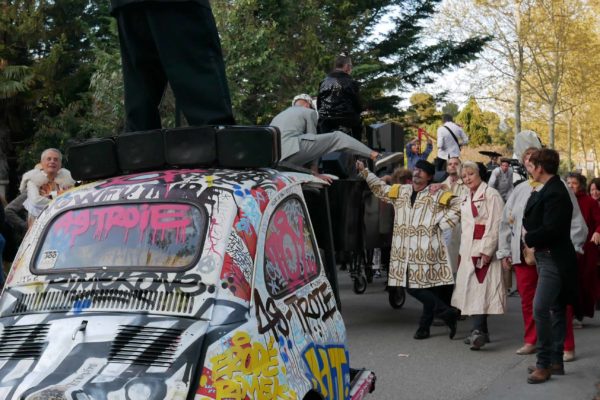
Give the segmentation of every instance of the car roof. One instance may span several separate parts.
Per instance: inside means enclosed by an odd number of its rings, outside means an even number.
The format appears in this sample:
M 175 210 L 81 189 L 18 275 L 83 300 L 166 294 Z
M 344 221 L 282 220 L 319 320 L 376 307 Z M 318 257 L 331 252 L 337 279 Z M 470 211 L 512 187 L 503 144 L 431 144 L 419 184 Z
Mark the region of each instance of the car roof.
M 208 190 L 225 190 L 235 194 L 243 194 L 244 191 L 262 189 L 271 193 L 278 192 L 289 186 L 306 183 L 325 185 L 324 181 L 312 175 L 300 172 L 283 172 L 273 169 L 261 168 L 248 170 L 220 169 L 172 169 L 144 172 L 114 177 L 83 184 L 68 191 L 55 202 L 55 208 L 62 209 L 68 202 L 72 205 L 87 205 L 117 201 L 156 200 L 164 199 L 179 200 L 183 199 L 194 202 L 202 197 L 202 193 Z

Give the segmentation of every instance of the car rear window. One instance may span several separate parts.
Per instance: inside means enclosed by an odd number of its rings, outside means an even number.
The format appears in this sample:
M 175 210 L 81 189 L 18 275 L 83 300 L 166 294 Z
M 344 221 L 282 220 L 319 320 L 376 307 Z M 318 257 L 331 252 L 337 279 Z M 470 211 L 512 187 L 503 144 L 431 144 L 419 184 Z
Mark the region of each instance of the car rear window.
M 200 255 L 207 223 L 205 213 L 195 206 L 185 203 L 144 203 L 142 204 L 118 204 L 69 210 L 58 216 L 45 231 L 42 244 L 36 254 L 34 268 L 39 272 L 54 272 L 70 269 L 76 270 L 90 268 L 122 268 L 129 269 L 158 268 L 171 269 L 191 266 Z

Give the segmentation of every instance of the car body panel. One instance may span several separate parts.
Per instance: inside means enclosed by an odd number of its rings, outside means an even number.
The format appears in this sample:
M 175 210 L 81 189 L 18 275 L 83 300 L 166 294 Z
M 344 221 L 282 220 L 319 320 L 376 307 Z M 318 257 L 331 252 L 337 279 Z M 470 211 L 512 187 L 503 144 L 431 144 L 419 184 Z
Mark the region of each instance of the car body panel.
M 141 173 L 103 180 L 74 188 L 52 202 L 28 232 L 13 263 L 0 304 L 0 398 L 15 399 L 65 398 L 74 399 L 297 399 L 312 391 L 325 399 L 346 399 L 351 397 L 349 358 L 343 321 L 325 274 L 302 193 L 302 185 L 322 186 L 324 182 L 310 175 L 264 170 L 181 169 Z M 174 206 L 165 208 L 163 204 L 182 204 L 199 209 L 207 222 L 197 244 L 201 250 L 191 265 L 173 267 L 151 266 L 130 267 L 123 259 L 137 246 L 135 240 L 159 240 L 157 247 L 168 248 L 198 227 Z M 93 268 L 66 263 L 70 269 L 62 271 L 51 257 L 78 250 L 84 261 L 87 249 L 73 248 L 82 234 L 107 251 L 87 254 L 95 263 Z M 44 248 L 43 242 L 54 235 L 66 235 L 54 240 L 59 250 Z M 153 229 L 151 236 L 141 234 Z

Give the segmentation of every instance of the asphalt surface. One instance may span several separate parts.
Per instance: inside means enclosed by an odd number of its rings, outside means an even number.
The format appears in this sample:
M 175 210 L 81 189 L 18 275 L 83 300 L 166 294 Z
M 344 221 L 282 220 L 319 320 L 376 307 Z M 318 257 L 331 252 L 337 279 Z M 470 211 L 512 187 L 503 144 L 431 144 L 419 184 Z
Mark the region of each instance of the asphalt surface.
M 479 351 L 472 351 L 462 342 L 470 331 L 470 320 L 460 321 L 455 339 L 449 340 L 446 327 L 431 327 L 431 338 L 419 341 L 412 338 L 416 328 L 422 305 L 408 295 L 403 309 L 394 309 L 389 305 L 387 293 L 384 289 L 384 279 L 376 279 L 361 296 L 352 292 L 352 282 L 347 272 L 339 271 L 338 276 L 343 315 L 347 331 L 352 368 L 363 367 L 373 370 L 377 376 L 376 391 L 368 398 L 386 400 L 416 400 L 491 399 L 495 400 L 540 399 L 558 400 L 573 399 L 592 400 L 596 394 L 596 383 L 600 381 L 600 316 L 584 320 L 584 328 L 576 330 L 576 360 L 565 364 L 566 375 L 553 377 L 545 384 L 531 385 L 526 382 L 526 367 L 535 363 L 535 355 L 521 356 L 514 353 L 522 344 L 522 320 L 519 296 L 508 297 L 508 313 L 488 318 L 491 342 Z

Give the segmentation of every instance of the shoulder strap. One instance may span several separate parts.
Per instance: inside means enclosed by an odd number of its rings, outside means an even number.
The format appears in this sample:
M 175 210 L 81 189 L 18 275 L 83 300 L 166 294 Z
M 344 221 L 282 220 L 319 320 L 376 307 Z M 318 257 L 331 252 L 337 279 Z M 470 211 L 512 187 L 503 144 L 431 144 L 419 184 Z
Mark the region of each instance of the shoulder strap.
M 454 133 L 453 132 L 449 127 L 444 125 L 444 129 L 445 127 L 450 133 L 453 138 L 459 147 L 460 149 L 461 145 L 458 140 Z

